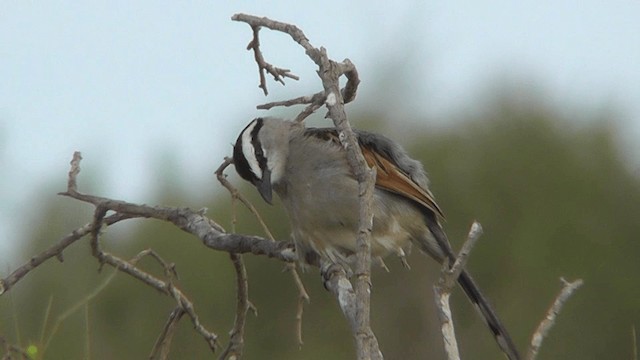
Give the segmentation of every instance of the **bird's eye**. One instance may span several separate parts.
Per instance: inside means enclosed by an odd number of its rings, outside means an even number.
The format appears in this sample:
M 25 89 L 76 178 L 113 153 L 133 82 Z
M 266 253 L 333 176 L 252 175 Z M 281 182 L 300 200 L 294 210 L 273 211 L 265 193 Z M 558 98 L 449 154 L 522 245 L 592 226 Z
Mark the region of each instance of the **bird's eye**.
M 256 157 L 264 157 L 264 155 L 263 151 L 261 147 L 257 147 L 255 151 Z

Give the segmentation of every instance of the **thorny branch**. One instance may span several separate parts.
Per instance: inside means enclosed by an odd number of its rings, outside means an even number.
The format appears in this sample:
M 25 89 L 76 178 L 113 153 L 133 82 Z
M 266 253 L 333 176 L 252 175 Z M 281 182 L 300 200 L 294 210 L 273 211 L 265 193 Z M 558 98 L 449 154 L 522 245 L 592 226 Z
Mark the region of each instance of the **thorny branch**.
M 295 80 L 299 80 L 299 77 L 291 73 L 289 69 L 286 69 L 275 67 L 265 61 L 261 51 L 259 49 L 260 45 L 259 36 L 260 26 L 252 26 L 253 34 L 253 38 L 247 46 L 247 50 L 253 50 L 255 60 L 258 66 L 260 81 L 259 87 L 263 90 L 264 94 L 268 96 L 268 92 L 265 75 L 265 71 L 272 75 L 275 81 L 277 81 L 284 85 L 284 76 Z
M 375 336 L 370 326 L 371 262 L 370 239 L 373 221 L 373 216 L 371 207 L 375 182 L 375 169 L 369 169 L 358 145 L 356 137 L 347 119 L 344 104 L 354 100 L 359 82 L 357 70 L 349 58 L 339 63 L 329 58 L 325 49 L 312 46 L 308 39 L 300 29 L 294 25 L 244 14 L 235 14 L 231 20 L 244 22 L 250 25 L 254 31 L 253 51 L 258 52 L 256 28 L 264 27 L 288 34 L 300 45 L 304 48 L 306 53 L 318 67 L 318 73 L 324 89 L 321 95 L 297 98 L 283 103 L 288 106 L 297 103 L 312 103 L 295 119 L 299 122 L 320 106 L 317 100 L 324 97 L 324 104 L 328 109 L 328 117 L 332 119 L 340 135 L 339 138 L 347 152 L 347 160 L 359 184 L 360 204 L 355 273 L 355 325 L 353 332 L 355 338 L 358 359 L 370 359 L 381 354 L 378 348 Z M 344 75 L 348 79 L 344 89 L 340 89 L 339 78 Z M 258 62 L 259 69 L 263 66 Z M 315 96 L 317 102 L 312 102 Z

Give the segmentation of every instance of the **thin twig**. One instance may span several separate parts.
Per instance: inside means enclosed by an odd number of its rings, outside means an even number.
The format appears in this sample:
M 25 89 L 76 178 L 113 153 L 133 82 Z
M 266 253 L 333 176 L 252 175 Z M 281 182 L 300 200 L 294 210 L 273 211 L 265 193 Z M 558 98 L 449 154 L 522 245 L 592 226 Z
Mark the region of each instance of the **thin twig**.
M 236 273 L 237 301 L 236 299 L 236 314 L 233 327 L 230 333 L 229 343 L 224 351 L 219 357 L 220 360 L 229 359 L 238 359 L 242 357 L 244 345 L 244 331 L 247 313 L 250 308 L 250 303 L 248 297 L 248 282 L 246 269 L 241 255 L 230 253 L 230 257 L 235 269 Z
M 282 106 L 283 107 L 288 107 L 297 105 L 317 103 L 323 104 L 324 102 L 325 96 L 324 92 L 319 92 L 309 96 L 302 96 L 288 100 L 271 102 L 255 106 L 258 110 L 268 110 L 274 107 Z
M 285 266 L 287 271 L 291 272 L 294 282 L 298 291 L 298 297 L 296 315 L 295 317 L 296 321 L 296 340 L 299 346 L 303 346 L 302 328 L 302 324 L 304 308 L 304 304 L 309 302 L 310 298 L 296 268 L 295 263 L 289 263 Z
M 106 213 L 111 210 L 129 215 L 151 217 L 158 216 L 176 223 L 178 219 L 169 220 L 172 214 L 168 213 L 167 209 L 147 207 L 83 194 L 77 191 L 76 186 L 77 182 L 76 178 L 79 173 L 80 153 L 76 152 L 71 163 L 71 171 L 70 171 L 67 191 L 61 194 L 95 205 L 94 219 L 89 230 L 91 237 L 90 241 L 92 255 L 97 258 L 101 266 L 106 264 L 141 281 L 151 287 L 173 298 L 191 319 L 195 329 L 205 340 L 213 352 L 216 348 L 217 336 L 202 325 L 191 301 L 170 280 L 165 282 L 150 274 L 137 268 L 134 264 L 102 250 L 99 241 L 100 232 L 103 226 Z M 165 268 L 165 272 L 171 273 L 170 266 L 156 254 L 150 251 L 145 251 L 133 259 L 135 263 L 145 255 L 150 255 L 160 262 Z M 214 227 L 211 221 L 205 221 L 209 227 Z M 143 210 L 148 211 L 139 213 Z
M 242 259 L 242 255 L 231 253 L 229 255 L 236 273 L 236 313 L 233 327 L 230 333 L 229 343 L 219 358 L 220 360 L 231 359 L 238 359 L 242 357 L 244 345 L 244 332 L 247 313 L 250 307 L 250 303 L 248 295 L 248 278 L 246 268 Z M 232 195 L 231 208 L 232 206 L 232 232 L 236 232 L 237 218 L 237 197 Z M 223 165 L 229 161 L 226 158 L 225 161 L 216 173 L 218 178 L 222 177 L 222 172 L 227 165 Z
M 441 279 L 444 280 L 445 289 L 449 292 L 453 289 L 461 273 L 465 267 L 467 261 L 470 253 L 473 248 L 482 235 L 483 231 L 481 224 L 475 220 L 472 224 L 466 239 L 451 268 L 443 267 L 444 275 Z
M 540 323 L 532 337 L 529 349 L 526 358 L 528 360 L 535 360 L 543 341 L 555 323 L 556 318 L 565 303 L 573 293 L 576 290 L 583 285 L 583 279 L 578 279 L 572 282 L 568 282 L 563 278 L 560 279 L 563 284 L 563 288 L 547 312 L 545 318 Z
M 217 344 L 217 335 L 204 327 L 200 322 L 199 317 L 196 313 L 193 304 L 189 298 L 170 281 L 165 282 L 145 272 L 128 262 L 116 256 L 101 250 L 99 246 L 91 246 L 96 252 L 94 256 L 99 260 L 101 264 L 107 264 L 141 281 L 151 287 L 173 298 L 177 303 L 185 312 L 190 318 L 196 331 L 203 337 L 213 352 L 215 352 Z M 97 235 L 96 239 L 91 241 L 98 243 Z M 98 215 L 95 219 L 99 219 Z
M 256 218 L 269 238 L 275 242 L 275 238 L 273 236 L 254 205 L 240 193 L 226 178 L 224 171 L 233 161 L 231 158 L 225 157 L 224 161 L 218 168 L 215 173 L 219 182 L 231 193 L 233 199 L 237 199 L 247 207 Z M 286 265 L 286 269 L 291 273 L 298 292 L 298 298 L 296 316 L 296 339 L 298 344 L 302 345 L 302 318 L 304 307 L 304 303 L 309 301 L 309 296 L 301 280 L 294 263 L 292 261 Z
M 216 176 L 218 180 L 231 194 L 232 198 L 237 199 L 244 205 L 248 208 L 251 213 L 255 216 L 263 230 L 267 236 L 271 241 L 275 241 L 275 239 L 268 227 L 255 207 L 244 195 L 227 180 L 227 175 L 223 173 L 227 167 L 233 163 L 233 158 L 225 157 L 223 162 L 218 168 L 215 172 Z
M 184 309 L 178 306 L 170 313 L 166 323 L 165 324 L 155 343 L 149 356 L 149 360 L 167 360 L 169 354 L 174 333 L 180 320 L 185 313 Z
M 81 153 L 79 151 L 75 151 L 73 155 L 72 159 L 70 163 L 71 167 L 68 176 L 68 182 L 67 187 L 69 191 L 77 191 L 77 177 L 80 171 L 80 163 L 82 159 Z
M 294 41 L 304 48 L 306 53 L 319 67 L 318 74 L 323 80 L 326 76 L 325 71 L 337 72 L 339 76 L 345 75 L 347 82 L 342 90 L 339 90 L 339 82 L 335 79 L 336 93 L 343 95 L 339 107 L 354 100 L 356 96 L 358 86 L 360 82 L 356 68 L 350 60 L 346 59 L 341 62 L 336 62 L 329 59 L 324 48 L 316 48 L 312 46 L 302 30 L 292 24 L 272 20 L 265 17 L 259 17 L 246 14 L 236 14 L 232 16 L 232 20 L 247 23 L 253 30 L 253 39 L 246 48 L 254 50 L 255 60 L 258 65 L 260 78 L 260 87 L 267 96 L 266 81 L 264 74 L 264 69 L 272 73 L 267 66 L 271 66 L 265 60 L 259 48 L 259 29 L 264 27 L 290 35 Z M 289 106 L 301 104 L 310 104 L 296 117 L 296 121 L 300 122 L 319 108 L 330 93 L 325 86 L 323 91 L 309 96 L 305 96 L 289 100 L 269 103 L 257 106 L 258 109 L 269 109 L 275 106 Z M 275 68 L 275 73 L 279 74 L 283 71 L 287 74 L 289 70 Z M 275 80 L 283 83 L 282 79 L 274 75 Z M 299 78 L 282 74 L 297 80 Z
M 253 34 L 253 38 L 247 46 L 247 50 L 253 50 L 255 60 L 258 65 L 258 68 L 260 80 L 259 88 L 263 90 L 264 94 L 268 96 L 268 91 L 265 76 L 265 70 L 273 76 L 274 80 L 279 82 L 284 85 L 284 76 L 295 80 L 299 80 L 299 77 L 291 73 L 289 69 L 283 69 L 274 66 L 265 61 L 260 48 L 259 34 L 260 26 L 252 26 Z
M 478 222 L 474 221 L 470 228 L 467 238 L 462 247 L 452 266 L 449 265 L 449 261 L 445 259 L 442 266 L 441 275 L 437 285 L 434 286 L 434 293 L 440 321 L 444 344 L 445 352 L 448 360 L 459 360 L 460 358 L 450 304 L 449 300 L 451 292 L 455 285 L 460 274 L 463 270 L 465 266 L 470 253 L 482 234 L 482 227 Z
M 156 260 L 160 264 L 164 271 L 165 275 L 168 279 L 179 279 L 175 264 L 176 263 L 170 263 L 166 261 L 156 252 L 152 249 L 146 249 L 141 251 L 135 256 L 131 259 L 129 261 L 132 265 L 136 265 L 142 258 L 146 257 L 150 257 Z
M 92 227 L 92 223 L 88 223 L 83 226 L 74 230 L 70 233 L 62 238 L 55 244 L 34 256 L 28 261 L 13 271 L 6 277 L 0 280 L 0 295 L 8 291 L 19 281 L 30 272 L 46 261 L 54 257 L 63 260 L 62 253 L 71 245 L 83 237 L 91 232 Z M 108 226 L 123 220 L 138 217 L 130 214 L 126 214 L 119 213 L 104 217 L 103 224 Z

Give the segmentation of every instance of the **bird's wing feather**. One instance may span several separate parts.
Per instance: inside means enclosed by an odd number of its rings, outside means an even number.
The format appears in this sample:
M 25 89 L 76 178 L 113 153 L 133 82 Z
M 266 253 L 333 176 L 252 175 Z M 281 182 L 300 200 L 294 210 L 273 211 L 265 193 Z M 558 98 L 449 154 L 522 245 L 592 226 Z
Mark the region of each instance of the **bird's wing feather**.
M 433 196 L 430 191 L 419 186 L 393 162 L 370 147 L 366 146 L 361 146 L 364 157 L 368 165 L 377 169 L 376 186 L 380 188 L 388 191 L 408 198 L 427 208 L 440 217 L 444 219 L 444 215 L 435 201 Z
M 377 135 L 361 131 L 356 133 L 358 136 L 358 140 L 365 159 L 369 167 L 373 167 L 377 168 L 376 186 L 381 189 L 403 196 L 416 202 L 435 214 L 441 219 L 444 219 L 444 214 L 435 201 L 433 194 L 426 188 L 420 185 L 390 156 L 388 156 L 380 146 L 375 146 L 373 139 Z M 314 137 L 321 140 L 333 142 L 338 146 L 341 146 L 336 128 L 306 128 L 305 135 Z M 390 141 L 385 138 L 380 140 Z

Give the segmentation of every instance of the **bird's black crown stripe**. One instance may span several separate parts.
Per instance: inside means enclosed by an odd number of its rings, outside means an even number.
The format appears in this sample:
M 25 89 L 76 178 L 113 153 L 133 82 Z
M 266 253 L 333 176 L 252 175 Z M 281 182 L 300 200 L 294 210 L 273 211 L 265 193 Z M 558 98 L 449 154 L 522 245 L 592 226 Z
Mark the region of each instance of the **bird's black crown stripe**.
M 255 128 L 262 127 L 262 119 L 258 118 L 248 124 L 241 132 L 238 137 L 234 146 L 233 152 L 233 156 L 234 164 L 236 171 L 241 177 L 247 181 L 251 182 L 259 180 L 256 175 L 252 172 L 249 164 L 243 152 L 242 145 L 242 138 L 244 133 L 247 129 L 254 121 L 258 122 Z M 252 132 L 252 145 L 255 147 L 254 137 Z M 259 147 L 260 151 L 262 151 L 261 145 Z

